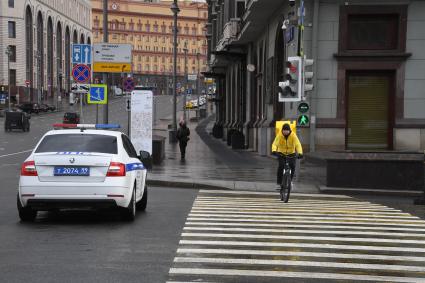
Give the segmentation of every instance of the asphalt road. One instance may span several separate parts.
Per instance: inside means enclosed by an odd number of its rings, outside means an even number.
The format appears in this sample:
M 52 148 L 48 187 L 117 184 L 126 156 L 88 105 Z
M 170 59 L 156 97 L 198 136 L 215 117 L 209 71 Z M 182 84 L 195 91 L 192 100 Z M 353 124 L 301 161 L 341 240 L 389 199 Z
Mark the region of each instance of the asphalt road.
M 134 223 L 122 222 L 117 214 L 113 212 L 68 211 L 57 213 L 40 213 L 35 223 L 21 223 L 17 215 L 16 198 L 20 166 L 43 134 L 50 129 L 53 123 L 61 122 L 63 112 L 37 115 L 31 115 L 31 132 L 16 131 L 5 133 L 4 128 L 0 126 L 0 281 L 7 282 L 165 282 L 176 251 L 181 231 L 198 190 L 153 187 L 149 189 L 148 207 L 146 211 L 139 213 Z M 121 123 L 125 130 L 127 115 L 125 108 L 125 99 L 111 100 L 109 119 L 109 123 Z M 95 123 L 95 107 L 87 106 L 84 110 L 85 123 Z M 170 97 L 162 97 L 158 100 L 161 104 L 170 105 Z M 168 114 L 166 109 L 159 117 Z M 4 118 L 0 118 L 0 123 L 3 124 Z

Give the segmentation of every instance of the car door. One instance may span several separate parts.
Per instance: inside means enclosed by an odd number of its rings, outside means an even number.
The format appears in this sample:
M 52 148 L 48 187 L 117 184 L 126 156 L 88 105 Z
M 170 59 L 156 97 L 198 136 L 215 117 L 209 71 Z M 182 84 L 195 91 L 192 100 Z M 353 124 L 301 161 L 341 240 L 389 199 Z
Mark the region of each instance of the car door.
M 129 161 L 126 165 L 127 170 L 131 172 L 134 177 L 136 181 L 136 199 L 139 200 L 143 195 L 145 182 L 146 172 L 144 169 L 143 165 L 139 159 L 136 151 L 130 140 L 127 136 L 123 134 L 122 137 L 123 145 L 129 159 Z

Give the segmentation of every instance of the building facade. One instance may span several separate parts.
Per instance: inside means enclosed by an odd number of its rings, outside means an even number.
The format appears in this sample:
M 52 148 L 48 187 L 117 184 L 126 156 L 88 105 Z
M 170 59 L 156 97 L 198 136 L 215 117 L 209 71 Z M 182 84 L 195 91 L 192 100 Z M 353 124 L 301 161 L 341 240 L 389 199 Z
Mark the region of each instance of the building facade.
M 305 0 L 304 36 L 301 47 L 306 57 L 315 59 L 312 68 L 314 89 L 305 96 L 310 105 L 310 127 L 300 128 L 300 138 L 306 150 L 347 150 L 380 151 L 385 150 L 416 151 L 425 149 L 425 3 L 419 0 L 383 1 L 346 0 Z M 207 27 L 208 47 L 208 67 L 207 75 L 216 79 L 218 92 L 217 105 L 216 137 L 231 138 L 227 133 L 236 131 L 244 135 L 245 147 L 257 151 L 263 155 L 269 154 L 274 135 L 275 122 L 279 120 L 296 120 L 298 103 L 283 103 L 278 101 L 278 82 L 283 81 L 287 72 L 285 63 L 288 56 L 295 56 L 299 53 L 298 31 L 294 35 L 287 31 L 291 25 L 298 27 L 297 8 L 301 3 L 297 0 L 295 8 L 289 5 L 290 1 L 218 0 L 208 0 L 209 15 Z
M 172 1 L 155 1 L 117 0 L 108 2 L 108 41 L 112 43 L 132 43 L 132 71 L 137 83 L 149 86 L 156 85 L 162 93 L 167 93 L 168 85 L 173 72 L 173 14 L 170 9 Z M 185 73 L 185 45 L 187 49 L 187 74 L 199 74 L 205 70 L 206 63 L 207 45 L 205 34 L 205 26 L 207 18 L 207 4 L 189 1 L 179 1 L 178 5 L 180 10 L 178 17 L 178 40 L 177 73 L 181 82 Z M 93 38 L 95 43 L 103 42 L 103 0 L 92 0 L 93 11 Z M 191 87 L 196 89 L 196 84 Z
M 44 101 L 54 102 L 60 93 L 69 92 L 70 86 L 71 60 L 71 43 L 91 43 L 92 39 L 91 30 L 91 6 L 89 0 L 0 0 L 0 47 L 1 51 L 0 62 L 0 84 L 4 89 L 8 87 L 10 77 L 12 102 L 25 101 L 39 102 Z M 4 54 L 9 45 L 11 51 L 10 62 L 10 70 L 7 69 L 7 58 Z

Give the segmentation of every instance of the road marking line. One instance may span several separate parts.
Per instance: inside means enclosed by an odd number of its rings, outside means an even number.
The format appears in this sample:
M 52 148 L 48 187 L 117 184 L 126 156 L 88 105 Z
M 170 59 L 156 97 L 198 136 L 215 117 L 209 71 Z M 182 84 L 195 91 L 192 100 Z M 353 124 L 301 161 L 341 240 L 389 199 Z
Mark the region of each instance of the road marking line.
M 405 213 L 400 211 L 396 211 L 384 209 L 379 209 L 369 208 L 371 209 L 364 208 L 360 208 L 348 209 L 347 207 L 343 208 L 321 208 L 317 207 L 303 208 L 292 208 L 288 209 L 282 208 L 270 208 L 259 207 L 255 208 L 249 207 L 241 207 L 237 208 L 232 206 L 225 207 L 203 206 L 196 206 L 192 208 L 192 211 L 196 210 L 197 211 L 209 210 L 218 211 L 224 210 L 235 211 L 244 211 L 248 212 L 252 211 L 271 212 L 290 212 L 288 211 L 297 212 L 304 212 L 319 211 L 325 213 L 343 212 L 344 213 L 348 211 L 357 213 L 361 214 L 365 214 L 376 213 L 390 215 L 410 215 L 409 213 Z
M 401 210 L 397 210 L 389 208 L 384 208 L 377 206 L 369 206 L 347 205 L 327 205 L 315 206 L 317 205 L 304 206 L 280 207 L 273 204 L 266 204 L 248 205 L 238 204 L 232 205 L 220 205 L 196 206 L 193 208 L 224 208 L 245 209 L 243 208 L 252 209 L 267 209 L 272 208 L 284 211 L 295 210 L 299 209 L 302 210 L 321 209 L 321 208 L 325 209 L 354 210 L 378 211 L 397 212 L 402 212 Z
M 309 257 L 330 258 L 353 259 L 366 259 L 377 260 L 400 261 L 412 261 L 423 262 L 425 261 L 424 257 L 402 256 L 383 255 L 363 254 L 353 254 L 335 253 L 313 252 L 294 252 L 290 251 L 258 250 L 250 250 L 228 249 L 199 249 L 179 248 L 176 253 L 185 254 L 219 254 L 246 255 L 251 255 L 274 256 L 294 256 Z
M 254 222 L 289 223 L 310 223 L 333 224 L 339 224 L 362 225 L 374 225 L 378 224 L 374 221 L 367 222 L 343 219 L 327 220 L 328 221 L 322 220 L 318 220 L 310 218 L 306 220 L 298 219 L 290 219 L 292 218 L 284 219 L 277 219 L 269 220 L 271 219 L 248 218 L 231 218 L 209 217 L 188 217 L 187 220 L 190 221 L 221 221 L 232 222 L 236 221 L 243 222 Z M 393 222 L 388 224 L 384 223 L 379 223 L 383 228 L 385 225 L 392 226 L 399 226 L 420 227 L 425 227 L 425 224 L 419 224 L 405 223 Z M 343 220 L 345 221 L 338 221 Z
M 425 253 L 425 248 L 396 247 L 380 246 L 351 245 L 341 245 L 321 243 L 321 244 L 298 243 L 266 242 L 255 242 L 233 241 L 220 241 L 198 240 L 180 240 L 179 244 L 186 245 L 202 245 L 225 246 L 238 246 L 261 247 L 278 247 L 305 248 L 328 249 L 351 250 L 378 251 L 383 251 L 406 252 Z
M 402 227 L 376 226 L 372 227 L 368 226 L 339 225 L 311 225 L 293 224 L 292 222 L 288 222 L 288 224 L 280 224 L 254 223 L 225 222 L 219 223 L 221 222 L 186 222 L 186 225 L 189 226 L 223 226 L 256 227 L 272 227 L 277 228 L 275 227 L 290 228 L 308 228 L 327 229 L 325 230 L 332 229 L 337 229 L 364 230 L 392 231 L 404 231 L 421 232 L 425 232 L 425 229 L 418 229 Z
M 379 282 L 414 282 L 423 283 L 425 278 L 402 277 L 384 276 L 363 275 L 353 274 L 346 274 L 307 272 L 296 272 L 276 271 L 258 270 L 260 271 L 246 270 L 213 269 L 209 268 L 207 269 L 195 268 L 171 268 L 169 274 L 176 274 L 199 275 L 209 275 L 232 276 L 246 276 L 269 277 L 280 277 L 303 278 L 325 279 L 346 280 L 359 280 Z
M 325 216 L 331 216 L 336 218 L 349 216 L 356 217 L 360 220 L 363 219 L 370 219 L 370 212 L 366 215 L 357 214 L 355 211 L 349 210 L 345 213 L 336 213 L 336 211 L 326 213 L 319 209 L 313 209 L 309 211 L 305 210 L 301 211 L 276 211 L 272 212 L 266 211 L 244 211 L 243 209 L 239 210 L 220 210 L 196 209 L 192 209 L 191 214 L 195 215 L 198 214 L 202 215 L 207 213 L 211 213 L 211 215 L 241 215 L 252 216 L 261 215 L 268 216 L 291 215 L 295 215 L 314 216 L 318 215 Z M 419 217 L 411 215 L 407 213 L 400 214 L 392 213 L 387 213 L 373 212 L 373 219 L 383 219 L 387 218 L 396 219 L 420 219 Z
M 236 191 L 216 190 L 200 190 L 199 193 L 208 195 L 209 194 L 223 194 L 232 195 L 236 194 L 245 195 L 269 195 L 274 196 L 278 193 L 272 192 L 265 192 L 245 191 Z M 295 193 L 291 193 L 291 195 L 296 196 L 306 196 L 316 198 L 322 198 L 326 197 L 331 198 L 343 198 L 352 199 L 354 198 L 349 196 L 343 195 L 319 194 L 296 193 Z
M 425 240 L 414 240 L 392 239 L 381 239 L 369 238 L 341 237 L 327 237 L 307 236 L 303 236 L 299 235 L 295 236 L 277 235 L 253 234 L 241 234 L 209 233 L 184 233 L 184 232 L 180 235 L 183 237 L 197 237 L 204 238 L 202 237 L 221 238 L 231 238 L 254 239 L 269 239 L 302 240 L 325 241 L 351 242 L 357 242 L 380 243 L 388 243 L 392 244 L 396 243 L 399 244 L 412 244 L 425 245 Z
M 321 262 L 288 260 L 274 260 L 252 259 L 239 259 L 217 258 L 202 258 L 180 257 L 176 257 L 173 262 L 180 263 L 202 263 L 225 264 L 234 264 L 257 265 L 291 266 L 322 267 L 336 268 L 359 269 L 373 270 L 394 271 L 422 272 L 424 271 L 424 266 L 391 265 L 381 264 L 372 264 L 350 263 L 325 262 Z
M 298 214 L 299 216 L 286 216 L 260 215 L 255 215 L 245 214 L 245 218 L 264 219 L 303 219 L 307 218 L 318 220 L 330 220 L 334 219 L 341 220 L 343 219 L 349 221 L 367 220 L 373 222 L 379 222 L 402 223 L 416 223 L 425 225 L 425 220 L 417 219 L 396 219 L 398 220 L 390 219 L 385 219 L 365 217 L 358 218 L 348 217 L 344 217 L 344 215 L 336 217 L 328 216 L 313 216 L 306 214 L 305 216 L 301 216 L 304 214 Z M 190 213 L 188 217 L 220 217 L 225 216 L 229 218 L 237 218 L 242 215 L 222 214 L 212 214 L 194 213 Z
M 221 227 L 217 228 L 213 227 L 187 227 L 187 226 L 182 229 L 189 231 L 221 231 L 225 232 L 229 231 L 234 232 L 258 232 L 281 233 L 294 233 L 317 234 L 322 234 L 359 235 L 387 236 L 394 237 L 399 237 L 397 236 L 406 237 L 412 237 L 425 238 L 425 234 L 401 233 L 386 233 L 381 231 L 379 232 L 352 231 L 346 230 L 339 231 L 325 230 L 300 230 L 286 229 L 286 227 L 282 227 L 281 229 L 266 229 L 244 228 L 235 228 Z
M 27 150 L 19 152 L 12 153 L 10 154 L 0 155 L 0 158 L 5 157 L 16 155 L 17 155 L 30 152 L 34 149 L 29 149 L 31 150 Z

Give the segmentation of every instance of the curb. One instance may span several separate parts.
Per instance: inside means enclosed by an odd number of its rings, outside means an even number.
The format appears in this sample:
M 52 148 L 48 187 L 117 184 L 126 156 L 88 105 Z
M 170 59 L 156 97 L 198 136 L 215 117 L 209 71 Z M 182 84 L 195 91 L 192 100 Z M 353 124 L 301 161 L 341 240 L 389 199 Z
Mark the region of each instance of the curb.
M 387 196 L 416 197 L 420 197 L 424 195 L 423 191 L 401 190 L 381 190 L 373 189 L 351 188 L 334 188 L 330 187 L 320 186 L 319 189 L 320 193 L 327 193 L 344 194 L 367 195 Z
M 193 182 L 175 181 L 167 181 L 161 180 L 149 179 L 146 181 L 147 185 L 157 186 L 172 187 L 182 188 L 197 189 L 209 189 L 214 190 L 212 189 L 227 190 L 231 190 L 233 189 L 227 187 L 214 185 L 205 184 Z

